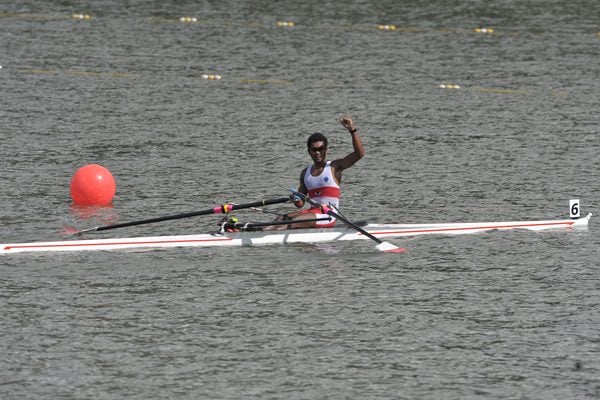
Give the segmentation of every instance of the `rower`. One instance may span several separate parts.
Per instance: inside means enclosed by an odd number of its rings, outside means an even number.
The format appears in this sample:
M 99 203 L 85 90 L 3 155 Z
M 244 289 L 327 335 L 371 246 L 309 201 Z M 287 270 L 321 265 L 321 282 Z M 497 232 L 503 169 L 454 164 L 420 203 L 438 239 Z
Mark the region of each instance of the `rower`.
M 320 204 L 327 205 L 336 209 L 339 207 L 340 189 L 342 178 L 342 172 L 352 166 L 366 154 L 360 138 L 351 117 L 344 117 L 340 121 L 350 134 L 354 151 L 342 158 L 327 162 L 328 140 L 322 133 L 315 133 L 310 136 L 307 141 L 308 152 L 312 159 L 313 163 L 302 170 L 300 177 L 300 181 L 297 191 L 308 196 Z M 335 219 L 324 213 L 317 207 L 311 206 L 311 208 L 289 213 L 277 219 L 280 220 L 294 220 L 295 224 L 285 225 L 278 225 L 266 228 L 266 230 L 271 230 L 291 228 L 300 228 L 331 227 L 335 225 Z M 305 205 L 303 200 L 297 196 L 292 196 L 292 200 L 297 208 L 301 208 Z M 308 221 L 301 223 L 297 223 L 304 220 Z M 328 217 L 328 220 L 321 220 Z

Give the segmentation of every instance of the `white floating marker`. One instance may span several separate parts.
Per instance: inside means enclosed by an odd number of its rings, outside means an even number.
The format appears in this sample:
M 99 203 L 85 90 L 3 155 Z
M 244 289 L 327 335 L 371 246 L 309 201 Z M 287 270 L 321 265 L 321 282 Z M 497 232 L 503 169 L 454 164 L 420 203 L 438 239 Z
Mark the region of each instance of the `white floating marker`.
M 205 74 L 201 75 L 202 79 L 211 80 L 221 80 L 222 78 L 222 76 L 217 74 Z
M 83 20 L 89 20 L 92 18 L 91 15 L 87 14 L 72 14 L 72 16 L 70 16 L 74 19 Z
M 461 88 L 460 85 L 454 84 L 441 84 L 437 86 L 442 89 L 459 89 Z
M 578 199 L 571 199 L 569 202 L 569 210 L 570 218 L 571 218 L 575 219 L 580 217 L 580 200 Z
M 295 23 L 291 21 L 279 21 L 275 24 L 279 27 L 294 27 L 295 25 Z

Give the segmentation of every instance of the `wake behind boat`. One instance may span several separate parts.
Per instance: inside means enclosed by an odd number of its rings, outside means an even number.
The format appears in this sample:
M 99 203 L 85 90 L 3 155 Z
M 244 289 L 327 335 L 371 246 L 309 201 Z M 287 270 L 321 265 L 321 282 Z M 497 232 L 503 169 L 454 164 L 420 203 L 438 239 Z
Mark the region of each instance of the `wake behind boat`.
M 578 229 L 587 228 L 591 213 L 585 217 L 555 220 L 496 222 L 446 223 L 426 224 L 367 224 L 358 230 L 350 226 L 338 226 L 331 228 L 309 229 L 290 229 L 275 231 L 265 231 L 259 230 L 261 226 L 270 223 L 254 224 L 244 224 L 235 226 L 241 231 L 229 232 L 225 229 L 214 233 L 186 235 L 76 240 L 4 244 L 0 245 L 0 254 L 5 255 L 26 252 L 64 252 L 102 250 L 151 249 L 182 247 L 250 246 L 296 243 L 311 243 L 362 240 L 368 240 L 374 237 L 380 241 L 384 239 L 424 235 L 447 235 L 470 234 L 496 230 L 512 230 L 521 229 L 535 231 L 558 229 Z M 131 226 L 133 222 L 122 225 Z M 214 208 L 216 214 L 218 209 Z

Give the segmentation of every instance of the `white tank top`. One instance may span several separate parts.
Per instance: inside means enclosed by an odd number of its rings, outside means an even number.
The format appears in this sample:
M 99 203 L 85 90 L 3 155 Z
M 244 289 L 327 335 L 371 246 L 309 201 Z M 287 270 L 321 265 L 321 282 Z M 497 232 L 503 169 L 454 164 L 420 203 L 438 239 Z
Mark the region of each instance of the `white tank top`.
M 328 161 L 321 174 L 317 176 L 313 176 L 311 173 L 312 165 L 307 167 L 304 179 L 304 184 L 307 189 L 310 198 L 321 204 L 339 207 L 339 203 L 341 192 L 340 187 L 337 183 L 331 169 L 331 161 Z

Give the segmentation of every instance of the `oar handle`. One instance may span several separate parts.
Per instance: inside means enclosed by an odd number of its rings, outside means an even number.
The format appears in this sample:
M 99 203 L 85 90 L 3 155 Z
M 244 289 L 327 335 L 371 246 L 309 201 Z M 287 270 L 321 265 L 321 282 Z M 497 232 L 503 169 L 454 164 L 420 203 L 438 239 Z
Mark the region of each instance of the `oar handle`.
M 293 189 L 290 189 L 294 196 L 296 196 L 300 197 L 303 201 L 307 202 L 313 206 L 320 208 L 326 207 L 326 206 L 322 204 L 317 202 L 308 196 L 304 194 Z M 326 211 L 322 209 L 323 213 L 326 213 Z

